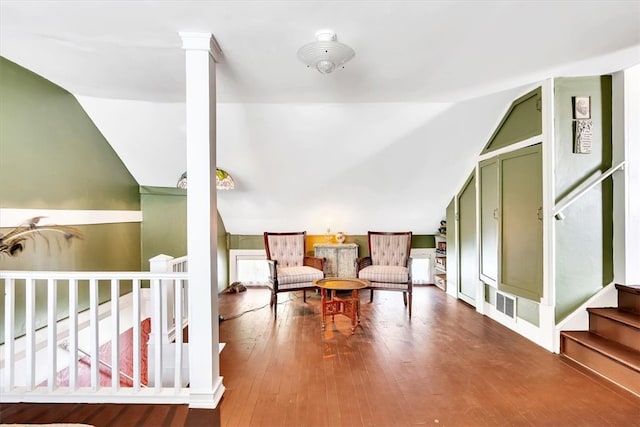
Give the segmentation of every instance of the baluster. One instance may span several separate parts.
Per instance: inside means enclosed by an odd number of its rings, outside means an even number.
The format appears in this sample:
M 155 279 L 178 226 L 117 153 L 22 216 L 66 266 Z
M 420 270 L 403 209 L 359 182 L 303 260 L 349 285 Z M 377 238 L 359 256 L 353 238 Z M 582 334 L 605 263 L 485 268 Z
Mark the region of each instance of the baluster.
M 53 392 L 57 387 L 57 300 L 57 281 L 51 278 L 47 279 L 47 317 L 48 323 L 47 327 L 48 343 L 48 379 L 47 386 L 49 392 Z
M 91 371 L 90 375 L 91 379 L 91 387 L 92 391 L 96 391 L 100 388 L 99 379 L 99 327 L 98 304 L 98 284 L 97 279 L 90 279 L 89 283 L 90 313 L 90 350 L 89 348 L 91 364 L 90 363 Z
M 174 280 L 175 310 L 175 366 L 174 385 L 177 394 L 182 386 L 182 356 L 183 358 L 182 350 L 183 334 L 182 311 L 182 288 L 183 280 L 179 279 Z
M 69 344 L 68 348 L 70 360 L 69 369 L 69 386 L 71 391 L 77 390 L 78 384 L 78 283 L 77 279 L 70 279 L 68 284 L 69 288 Z
M 14 346 L 15 302 L 15 279 L 11 278 L 7 278 L 5 281 L 5 341 L 4 345 L 5 357 L 4 375 L 5 379 L 4 384 L 4 389 L 8 391 L 12 390 L 14 383 L 14 361 L 15 363 Z
M 26 298 L 26 357 L 27 361 L 26 380 L 26 387 L 28 391 L 32 391 L 34 389 L 35 379 L 35 303 L 36 299 L 35 292 L 35 281 L 31 278 L 27 278 L 25 284 L 26 288 L 25 292 Z
M 117 392 L 120 387 L 120 340 L 119 342 L 120 333 L 119 329 L 120 325 L 119 298 L 119 279 L 111 279 L 111 309 L 112 331 L 111 335 L 112 339 L 111 344 L 111 365 L 112 387 L 112 392 Z
M 160 392 L 162 385 L 162 333 L 163 326 L 162 307 L 163 303 L 162 296 L 161 279 L 153 279 L 152 284 L 152 290 L 154 297 L 153 299 L 154 303 L 154 316 L 152 326 L 155 352 L 154 357 L 155 369 L 154 376 L 156 392 Z
M 133 311 L 132 315 L 133 321 L 133 377 L 133 387 L 136 391 L 140 391 L 141 377 L 141 320 L 140 307 L 141 303 L 140 290 L 140 279 L 135 279 L 132 284 L 133 300 Z

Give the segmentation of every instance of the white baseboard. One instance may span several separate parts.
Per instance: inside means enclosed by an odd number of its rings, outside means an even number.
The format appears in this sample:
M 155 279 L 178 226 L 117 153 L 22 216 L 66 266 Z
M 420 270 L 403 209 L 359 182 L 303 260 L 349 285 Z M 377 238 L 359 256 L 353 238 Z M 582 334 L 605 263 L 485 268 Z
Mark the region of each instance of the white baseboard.
M 201 390 L 189 389 L 189 408 L 200 409 L 215 409 L 218 405 L 224 393 L 225 388 L 222 382 L 223 377 L 219 377 L 211 390 Z

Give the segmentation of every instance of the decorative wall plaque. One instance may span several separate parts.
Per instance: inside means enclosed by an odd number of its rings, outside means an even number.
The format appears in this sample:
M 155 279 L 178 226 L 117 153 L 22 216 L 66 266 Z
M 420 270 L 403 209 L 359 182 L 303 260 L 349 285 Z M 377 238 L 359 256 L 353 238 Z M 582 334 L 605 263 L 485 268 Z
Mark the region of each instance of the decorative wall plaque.
M 592 136 L 593 120 L 574 120 L 574 148 L 573 152 L 579 154 L 590 154 L 592 146 Z

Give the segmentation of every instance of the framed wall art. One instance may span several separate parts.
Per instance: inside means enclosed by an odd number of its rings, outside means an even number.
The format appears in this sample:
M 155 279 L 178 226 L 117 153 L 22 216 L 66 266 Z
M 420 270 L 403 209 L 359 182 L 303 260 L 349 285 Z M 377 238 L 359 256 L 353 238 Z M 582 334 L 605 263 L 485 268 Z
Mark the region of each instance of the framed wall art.
M 573 96 L 573 119 L 579 120 L 582 119 L 591 119 L 591 102 L 590 96 Z

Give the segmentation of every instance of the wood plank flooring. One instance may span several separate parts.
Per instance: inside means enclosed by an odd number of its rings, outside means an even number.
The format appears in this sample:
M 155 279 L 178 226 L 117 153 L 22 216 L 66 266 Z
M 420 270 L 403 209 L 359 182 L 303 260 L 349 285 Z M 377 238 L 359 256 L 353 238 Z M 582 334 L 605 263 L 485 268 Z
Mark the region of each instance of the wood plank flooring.
M 351 336 L 349 319 L 338 316 L 321 331 L 320 295 L 310 294 L 304 304 L 300 293 L 281 294 L 277 321 L 273 320 L 267 289 L 251 288 L 245 293 L 220 295 L 220 313 L 227 319 L 220 324 L 220 339 L 227 344 L 219 358 L 226 391 L 217 411 L 189 410 L 185 405 L 156 405 L 4 404 L 0 405 L 0 423 L 76 422 L 102 426 L 122 425 L 131 426 L 405 426 L 421 425 L 460 426 L 640 426 L 640 399 L 576 367 L 559 356 L 548 352 L 497 323 L 476 313 L 473 308 L 447 295 L 434 286 L 414 288 L 413 318 L 409 321 L 399 292 L 376 292 L 373 304 L 368 304 L 368 291 L 362 294 L 362 323 Z

